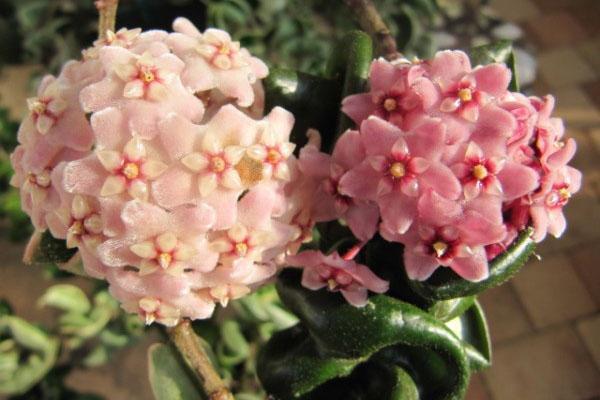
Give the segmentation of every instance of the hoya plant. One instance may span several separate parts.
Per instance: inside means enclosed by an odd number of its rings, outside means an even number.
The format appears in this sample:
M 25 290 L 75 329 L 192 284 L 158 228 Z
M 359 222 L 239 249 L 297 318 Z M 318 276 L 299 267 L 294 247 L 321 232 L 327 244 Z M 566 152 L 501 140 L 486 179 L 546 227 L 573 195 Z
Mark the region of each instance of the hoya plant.
M 529 97 L 520 93 L 511 43 L 503 42 L 466 51 L 442 50 L 429 59 L 405 58 L 374 4 L 366 0 L 344 1 L 362 29 L 346 32 L 323 63 L 325 73 L 316 75 L 269 66 L 221 29 L 199 30 L 184 16 L 173 20 L 173 32 L 115 27 L 117 0 L 98 1 L 100 37 L 78 59 L 67 62 L 57 76 L 44 76 L 18 132 L 18 145 L 11 154 L 12 184 L 20 190 L 21 205 L 35 228 L 24 254 L 26 262 L 58 264 L 64 270 L 96 278 L 108 286 L 91 302 L 75 288 L 59 288 L 46 294 L 41 302 L 64 310 L 68 346 L 76 346 L 99 334 L 99 343 L 85 359 L 93 361 L 110 353 L 114 319 L 135 317 L 148 326 L 161 326 L 172 345 L 156 344 L 148 351 L 150 384 L 156 399 L 244 399 L 462 399 L 472 374 L 491 365 L 491 349 L 484 312 L 476 295 L 513 277 L 547 234 L 560 237 L 567 226 L 561 210 L 581 186 L 581 173 L 568 165 L 576 149 L 575 141 L 565 138 L 562 120 L 552 116 L 554 97 Z M 0 386 L 6 394 L 24 393 L 46 375 L 59 350 L 58 340 L 32 340 L 45 334 L 6 312 L 0 318 L 1 348 L 10 368 L 0 369 L 0 382 L 14 382 L 26 375 L 26 383 Z M 17 368 L 24 354 L 32 354 L 28 360 L 36 374 Z M 116 301 L 129 316 L 120 317 L 108 306 Z M 99 319 L 93 330 L 68 328 Z M 244 364 L 250 352 L 258 356 Z

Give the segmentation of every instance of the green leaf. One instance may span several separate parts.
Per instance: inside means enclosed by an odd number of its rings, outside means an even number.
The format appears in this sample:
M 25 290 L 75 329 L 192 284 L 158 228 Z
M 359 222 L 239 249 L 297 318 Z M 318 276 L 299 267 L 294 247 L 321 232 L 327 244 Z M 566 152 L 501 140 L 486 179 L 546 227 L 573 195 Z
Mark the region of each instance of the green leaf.
M 440 268 L 427 280 L 422 282 L 409 280 L 409 284 L 413 290 L 423 297 L 433 301 L 446 300 L 461 297 L 469 296 L 477 294 L 489 288 L 497 286 L 508 280 L 518 272 L 528 259 L 530 255 L 534 252 L 535 244 L 531 237 L 532 231 L 530 228 L 523 231 L 505 252 L 499 255 L 489 263 L 489 277 L 483 281 L 477 282 L 471 282 L 461 278 L 448 268 Z
M 488 328 L 484 313 L 479 303 L 475 300 L 467 311 L 446 323 L 446 324 L 465 344 L 465 349 L 471 370 L 476 371 L 487 368 L 491 365 L 491 342 Z
M 475 303 L 475 296 L 469 296 L 440 301 L 436 302 L 429 308 L 428 312 L 440 321 L 445 322 L 449 321 L 461 315 Z
M 41 240 L 32 260 L 37 263 L 64 263 L 70 260 L 76 253 L 76 249 L 68 249 L 66 246 L 66 241 L 54 238 L 49 231 L 45 231 L 42 235 Z
M 91 350 L 85 357 L 83 360 L 83 365 L 89 368 L 97 367 L 106 364 L 108 361 L 110 356 L 107 347 L 102 345 L 98 345 Z
M 82 314 L 86 313 L 91 309 L 91 305 L 85 293 L 79 288 L 73 285 L 65 284 L 59 284 L 48 288 L 42 297 L 38 301 L 38 306 L 51 306 L 65 311 Z
M 240 326 L 235 320 L 227 320 L 222 322 L 220 331 L 222 340 L 217 348 L 217 355 L 220 365 L 227 367 L 239 364 L 245 360 L 246 360 L 250 352 L 249 345 L 241 330 Z
M 373 59 L 373 45 L 369 35 L 361 31 L 351 31 L 345 35 L 342 39 L 336 46 L 330 59 L 327 69 L 327 74 L 330 78 L 338 80 L 342 82 L 342 88 L 341 99 L 353 94 L 364 92 L 367 81 L 370 65 Z M 353 121 L 341 113 L 337 128 L 337 136 L 341 135 L 345 130 L 354 126 Z
M 263 82 L 265 87 L 265 109 L 270 110 L 276 106 L 281 106 L 294 114 L 296 121 L 291 136 L 291 141 L 302 147 L 307 141 L 306 133 L 309 128 L 317 129 L 321 133 L 325 146 L 333 143 L 339 109 L 341 90 L 341 84 L 336 80 L 319 77 L 295 71 L 274 68 Z
M 486 45 L 478 46 L 471 49 L 470 54 L 470 58 L 473 66 L 480 65 L 484 65 L 492 63 L 504 63 L 511 69 L 512 77 L 509 87 L 510 91 L 519 91 L 518 78 L 516 68 L 516 61 L 511 41 L 503 40 Z
M 360 31 L 351 31 L 341 39 L 331 57 L 327 69 L 326 78 L 311 75 L 289 70 L 273 69 L 269 75 L 264 81 L 266 97 L 266 111 L 277 105 L 284 107 L 296 116 L 296 123 L 292 132 L 292 141 L 302 147 L 306 142 L 306 132 L 308 128 L 317 129 L 321 134 L 323 141 L 323 149 L 331 149 L 337 137 L 354 123 L 340 112 L 340 103 L 344 97 L 364 90 L 372 57 L 372 42 L 368 35 Z
M 157 343 L 150 346 L 148 350 L 148 369 L 151 388 L 156 400 L 193 400 L 202 398 L 201 392 L 190 376 L 188 371 L 176 352 L 170 346 L 163 344 Z
M 23 350 L 23 354 L 28 354 L 27 358 L 19 357 L 20 362 L 17 368 L 13 368 L 10 374 L 3 374 L 0 378 L 0 394 L 6 394 L 13 395 L 25 393 L 45 376 L 55 364 L 57 359 L 60 343 L 58 339 L 50 336 L 42 330 L 22 319 L 12 316 L 2 316 L 0 319 L 0 333 L 11 336 L 18 347 Z
M 419 386 L 422 399 L 462 399 L 471 373 L 463 342 L 442 323 L 418 308 L 388 296 L 380 295 L 371 297 L 365 307 L 359 308 L 351 306 L 339 294 L 332 294 L 324 290 L 312 291 L 303 288 L 299 285 L 300 275 L 299 271 L 287 270 L 280 275 L 277 286 L 281 299 L 302 321 L 299 325 L 275 334 L 259 354 L 257 368 L 258 376 L 269 393 L 282 398 L 310 398 L 311 392 L 330 380 L 349 376 L 360 365 L 368 361 L 377 363 L 392 364 L 405 370 Z M 335 385 L 338 392 L 354 386 L 347 384 Z M 368 382 L 362 386 L 369 393 Z

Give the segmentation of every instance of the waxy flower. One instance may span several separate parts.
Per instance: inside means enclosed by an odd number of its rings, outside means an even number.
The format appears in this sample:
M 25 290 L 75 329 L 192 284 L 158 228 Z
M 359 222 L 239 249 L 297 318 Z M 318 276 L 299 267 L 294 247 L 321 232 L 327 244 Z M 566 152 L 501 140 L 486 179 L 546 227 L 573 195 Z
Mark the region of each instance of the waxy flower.
M 371 201 L 351 198 L 343 193 L 340 186 L 342 177 L 354 164 L 365 159 L 365 150 L 360 141 L 360 137 L 358 131 L 346 131 L 338 140 L 335 150 L 331 156 L 320 152 L 316 146 L 310 145 L 300 154 L 299 163 L 300 170 L 308 177 L 316 182 L 318 186 L 313 195 L 311 212 L 315 221 L 325 221 L 340 218 L 345 219 L 356 237 L 362 240 L 369 240 L 377 230 L 377 223 L 379 216 L 377 205 Z
M 486 157 L 482 149 L 474 142 L 469 142 L 466 148 L 463 162 L 452 165 L 452 169 L 463 184 L 464 196 L 467 201 L 485 193 L 502 197 L 506 202 L 530 193 L 539 186 L 539 176 L 534 169 L 499 156 Z
M 465 53 L 458 51 L 443 51 L 437 53 L 431 61 L 427 62 L 429 69 L 428 74 L 432 80 L 438 84 L 442 94 L 439 110 L 444 113 L 451 113 L 470 122 L 476 122 L 479 117 L 480 109 L 486 105 L 494 96 L 500 96 L 506 93 L 511 77 L 510 71 L 506 66 L 498 64 L 492 64 L 472 69 L 469 58 Z
M 531 204 L 530 209 L 532 220 L 535 230 L 533 237 L 538 242 L 544 239 L 547 233 L 559 238 L 566 228 L 566 220 L 563 214 L 563 208 L 569 201 L 572 195 L 580 190 L 581 186 L 582 178 L 581 172 L 571 167 L 566 166 L 545 176 L 540 190 L 531 196 Z
M 456 199 L 460 193 L 460 185 L 449 168 L 440 162 L 444 147 L 445 139 L 444 126 L 437 120 L 424 121 L 414 132 L 405 133 L 390 123 L 376 117 L 370 117 L 361 124 L 360 138 L 367 155 L 364 160 L 345 174 L 340 181 L 340 192 L 352 198 L 374 201 L 378 204 L 383 223 L 389 229 L 403 233 L 409 228 L 415 217 L 418 196 L 424 188 L 431 188 L 450 198 Z
M 274 108 L 262 121 L 254 120 L 233 106 L 225 105 L 204 125 L 195 125 L 177 115 L 170 115 L 160 123 L 161 138 L 169 143 L 171 157 L 180 159 L 153 183 L 153 194 L 161 206 L 170 208 L 199 199 L 214 207 L 217 211 L 216 229 L 230 228 L 234 223 L 236 206 L 240 194 L 245 190 L 261 182 L 273 178 L 261 161 L 256 159 L 256 149 L 263 145 L 265 131 L 277 138 L 275 144 L 283 149 L 293 148 L 288 139 L 294 121 L 290 113 L 278 107 Z M 277 162 L 279 171 L 287 171 L 288 166 L 282 167 L 291 155 L 291 151 L 284 154 L 278 153 L 280 158 Z
M 48 84 L 40 96 L 27 99 L 27 105 L 34 123 L 39 133 L 46 134 L 62 115 L 67 107 L 67 103 L 61 96 L 59 84 L 55 79 L 52 83 Z
M 313 197 L 313 217 L 317 222 L 345 218 L 358 241 L 369 240 L 376 225 L 384 239 L 404 245 L 404 265 L 410 279 L 427 280 L 439 266 L 449 267 L 466 280 L 479 281 L 488 277 L 488 262 L 507 248 L 523 229 L 533 225 L 535 241 L 541 241 L 548 232 L 558 237 L 566 229 L 562 208 L 580 187 L 582 174 L 567 165 L 574 154 L 576 146 L 572 139 L 564 139 L 564 127 L 561 120 L 551 116 L 554 102 L 552 97 L 530 98 L 507 90 L 512 75 L 506 65 L 492 64 L 473 68 L 467 55 L 459 51 L 441 51 L 431 60 L 410 62 L 406 60 L 391 62 L 376 60 L 371 64 L 369 92 L 352 95 L 343 100 L 342 110 L 357 123 L 359 131 L 347 131 L 337 142 L 331 157 L 310 146 L 301 151 L 299 171 L 321 187 L 304 186 Z M 377 213 L 354 212 L 361 217 L 352 219 L 347 212 L 371 204 L 377 204 Z
M 389 288 L 389 283 L 377 277 L 367 266 L 359 264 L 352 260 L 345 260 L 336 252 L 329 255 L 325 255 L 317 251 L 309 250 L 287 258 L 288 265 L 303 268 L 302 285 L 312 290 L 318 290 L 325 287 L 331 291 L 340 291 L 344 298 L 351 304 L 357 307 L 364 307 L 367 303 L 368 291 L 379 293 L 385 293 Z
M 123 234 L 111 238 L 98 246 L 98 253 L 102 262 L 109 267 L 122 267 L 127 266 L 136 267 L 141 275 L 151 274 L 161 269 L 172 275 L 181 275 L 187 270 L 196 270 L 209 271 L 213 269 L 216 263 L 216 258 L 209 253 L 204 235 L 214 223 L 215 215 L 213 209 L 203 204 L 196 206 L 183 206 L 168 213 L 160 207 L 134 200 L 127 203 L 123 209 L 121 216 L 125 228 Z
M 71 193 L 102 197 L 125 196 L 129 198 L 147 201 L 150 195 L 149 183 L 154 180 L 166 170 L 169 159 L 165 155 L 164 147 L 160 140 L 160 136 L 152 141 L 144 140 L 131 132 L 128 123 L 127 114 L 116 108 L 108 107 L 92 116 L 91 123 L 96 139 L 96 147 L 93 153 L 82 159 L 67 163 L 64 174 L 64 188 Z
M 127 311 L 138 313 L 147 323 L 158 322 L 172 327 L 183 318 L 209 318 L 217 303 L 224 305 L 263 284 L 278 271 L 287 255 L 296 251 L 299 229 L 289 216 L 297 207 L 289 202 L 287 187 L 296 163 L 289 137 L 294 121 L 290 113 L 278 107 L 263 117 L 264 95 L 260 79 L 267 75 L 267 67 L 221 31 L 210 30 L 201 35 L 187 22 L 181 20 L 175 24 L 193 32 L 189 35 L 134 29 L 109 32 L 83 53 L 84 60 L 67 62 L 58 78 L 45 77 L 36 97 L 29 100 L 30 113 L 19 129 L 19 146 L 10 157 L 16 173 L 11 182 L 21 190 L 23 209 L 30 215 L 37 230 L 27 249 L 32 255 L 44 229 L 78 252 L 67 264 L 81 263 L 90 276 L 107 280 L 111 292 Z
M 168 41 L 174 52 L 186 62 L 186 68 L 183 74 L 183 82 L 192 92 L 204 92 L 215 88 L 228 97 L 235 98 L 240 107 L 249 107 L 255 101 L 255 94 L 252 86 L 257 80 L 265 77 L 269 73 L 266 65 L 256 57 L 252 57 L 246 49 L 240 47 L 240 43 L 232 40 L 227 32 L 211 28 L 202 33 L 188 20 L 184 18 L 177 18 L 173 25 L 176 32 L 171 34 Z
M 438 101 L 439 94 L 433 82 L 423 76 L 425 71 L 423 66 L 406 61 L 401 64 L 401 68 L 383 59 L 377 59 L 370 65 L 369 80 L 371 88 L 370 93 L 364 93 L 347 96 L 342 103 L 342 111 L 359 124 L 371 115 L 379 117 L 401 127 L 405 118 L 409 114 L 421 112 L 428 109 Z

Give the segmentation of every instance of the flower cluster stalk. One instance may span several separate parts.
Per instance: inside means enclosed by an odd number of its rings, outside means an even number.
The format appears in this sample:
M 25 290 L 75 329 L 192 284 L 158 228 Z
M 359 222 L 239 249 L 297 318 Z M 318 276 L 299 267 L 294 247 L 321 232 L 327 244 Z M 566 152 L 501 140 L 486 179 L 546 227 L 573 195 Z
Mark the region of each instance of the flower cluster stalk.
M 233 400 L 233 396 L 219 375 L 215 370 L 208 355 L 205 351 L 194 331 L 189 320 L 185 319 L 173 328 L 168 329 L 168 334 L 170 339 L 186 362 L 197 375 L 207 396 L 211 400 Z
M 99 39 L 105 39 L 107 31 L 115 31 L 116 18 L 118 5 L 118 0 L 100 0 L 95 2 L 95 4 L 99 12 L 98 29 Z

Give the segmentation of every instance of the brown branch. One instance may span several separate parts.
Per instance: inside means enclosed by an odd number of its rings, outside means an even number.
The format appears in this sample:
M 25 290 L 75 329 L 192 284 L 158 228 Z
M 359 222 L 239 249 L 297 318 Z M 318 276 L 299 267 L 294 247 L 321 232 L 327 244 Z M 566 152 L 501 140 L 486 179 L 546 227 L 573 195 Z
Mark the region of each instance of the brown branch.
M 115 28 L 118 3 L 119 0 L 98 0 L 94 2 L 99 13 L 98 28 L 98 35 L 100 39 L 106 38 L 107 31 L 113 31 L 114 33 Z
M 396 41 L 388 27 L 381 17 L 372 0 L 344 0 L 347 6 L 353 11 L 358 22 L 362 29 L 373 37 L 377 45 L 378 53 L 390 61 L 402 57 L 402 54 L 398 51 Z
M 215 370 L 208 356 L 193 329 L 189 320 L 185 319 L 173 328 L 168 329 L 168 334 L 170 339 L 185 360 L 197 375 L 207 396 L 211 400 L 234 400 L 233 396 L 219 375 Z

